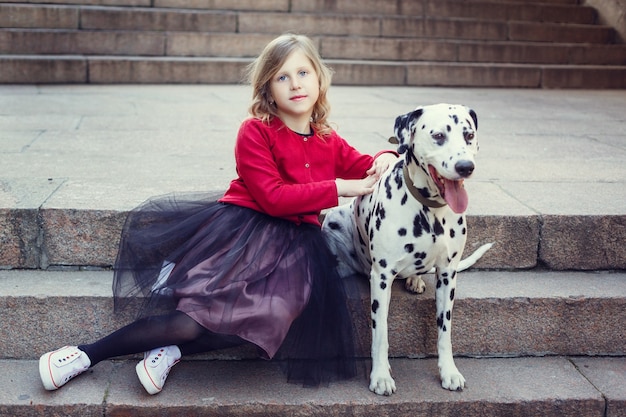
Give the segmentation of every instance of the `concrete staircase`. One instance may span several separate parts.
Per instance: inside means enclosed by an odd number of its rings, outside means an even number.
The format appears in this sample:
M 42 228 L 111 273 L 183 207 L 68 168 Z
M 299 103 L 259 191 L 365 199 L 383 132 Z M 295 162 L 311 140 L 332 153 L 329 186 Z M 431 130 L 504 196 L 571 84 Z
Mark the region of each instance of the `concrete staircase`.
M 0 286 L 0 416 L 338 416 L 453 416 L 564 416 L 619 417 L 626 414 L 626 248 L 624 168 L 623 96 L 620 92 L 513 90 L 333 87 L 334 114 L 344 135 L 360 149 L 371 153 L 384 146 L 393 117 L 420 102 L 450 101 L 472 103 L 480 115 L 481 150 L 476 177 L 467 183 L 470 199 L 468 252 L 491 240 L 497 243 L 473 269 L 461 275 L 454 313 L 453 343 L 458 365 L 470 384 L 462 393 L 441 390 L 437 375 L 433 277 L 427 277 L 427 292 L 419 297 L 406 293 L 398 281 L 393 289 L 390 337 L 392 364 L 399 391 L 385 399 L 368 392 L 366 377 L 311 390 L 285 382 L 276 362 L 257 361 L 254 350 L 241 349 L 188 358 L 174 369 L 163 393 L 150 398 L 136 381 L 133 357 L 103 363 L 57 392 L 45 392 L 38 379 L 37 358 L 42 352 L 70 343 L 90 342 L 133 320 L 132 312 L 113 316 L 110 284 L 119 233 L 127 211 L 149 196 L 172 191 L 219 189 L 232 177 L 232 142 L 249 93 L 245 86 L 0 86 Z M 359 295 L 350 299 L 365 373 L 369 366 L 369 319 L 357 307 L 369 308 L 367 284 L 362 280 Z
M 385 1 L 363 0 L 245 0 L 239 2 L 187 0 L 10 0 L 0 2 L 0 83 L 239 83 L 242 78 L 242 70 L 267 42 L 278 34 L 289 31 L 307 34 L 315 39 L 322 54 L 336 71 L 335 84 L 356 85 L 456 86 L 550 88 L 626 88 L 626 45 L 617 43 L 614 29 L 597 24 L 596 11 L 573 0 L 514 1 L 496 0 L 405 0 Z
M 476 176 L 466 183 L 470 196 L 468 253 L 485 242 L 497 242 L 474 269 L 461 274 L 454 312 L 453 343 L 458 365 L 469 385 L 462 393 L 442 390 L 437 375 L 433 277 L 427 277 L 427 293 L 417 296 L 407 294 L 397 282 L 393 289 L 390 339 L 393 368 L 399 391 L 389 398 L 370 394 L 366 377 L 314 389 L 286 383 L 277 363 L 257 360 L 254 351 L 243 349 L 187 358 L 171 372 L 166 389 L 156 397 L 147 396 L 134 376 L 134 358 L 106 361 L 57 392 L 45 392 L 38 379 L 37 358 L 42 352 L 67 344 L 89 342 L 133 320 L 132 313 L 112 315 L 110 266 L 115 258 L 119 233 L 127 211 L 149 196 L 171 191 L 219 190 L 233 177 L 232 148 L 237 127 L 244 114 L 250 91 L 244 86 L 77 86 L 0 86 L 0 358 L 0 416 L 382 416 L 556 416 L 623 417 L 626 413 L 626 252 L 625 172 L 624 92 L 610 91 L 332 87 L 333 118 L 339 125 L 339 132 L 365 153 L 384 148 L 394 117 L 418 104 L 441 101 L 470 103 L 479 114 L 481 148 Z M 369 319 L 356 311 L 369 304 L 366 282 L 361 281 L 359 294 L 351 300 L 364 372 L 369 368 Z

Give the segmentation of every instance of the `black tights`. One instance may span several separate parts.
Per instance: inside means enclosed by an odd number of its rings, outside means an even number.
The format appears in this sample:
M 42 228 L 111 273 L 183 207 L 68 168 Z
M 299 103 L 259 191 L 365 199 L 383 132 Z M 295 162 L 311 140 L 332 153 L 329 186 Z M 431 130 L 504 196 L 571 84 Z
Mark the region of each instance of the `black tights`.
M 175 311 L 165 315 L 143 318 L 132 323 L 91 344 L 78 346 L 91 359 L 91 366 L 103 360 L 114 357 L 145 352 L 155 348 L 173 345 L 177 345 L 183 355 L 206 352 L 219 349 L 242 345 L 245 341 L 237 336 L 216 334 L 207 330 L 186 314 L 179 311 Z

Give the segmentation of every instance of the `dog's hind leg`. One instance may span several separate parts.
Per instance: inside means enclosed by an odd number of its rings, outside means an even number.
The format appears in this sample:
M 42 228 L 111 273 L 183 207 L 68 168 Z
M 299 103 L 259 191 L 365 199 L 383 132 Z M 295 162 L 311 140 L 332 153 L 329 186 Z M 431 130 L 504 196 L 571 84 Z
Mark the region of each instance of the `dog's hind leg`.
M 363 271 L 356 252 L 356 248 L 354 244 L 355 226 L 353 215 L 354 210 L 352 204 L 348 204 L 331 208 L 326 214 L 322 226 L 322 233 L 329 247 L 337 259 L 338 264 L 337 268 L 341 277 L 346 277 L 356 273 L 368 273 Z
M 414 275 L 409 277 L 405 281 L 405 289 L 412 293 L 421 294 L 425 291 L 425 284 L 421 276 L 422 275 Z

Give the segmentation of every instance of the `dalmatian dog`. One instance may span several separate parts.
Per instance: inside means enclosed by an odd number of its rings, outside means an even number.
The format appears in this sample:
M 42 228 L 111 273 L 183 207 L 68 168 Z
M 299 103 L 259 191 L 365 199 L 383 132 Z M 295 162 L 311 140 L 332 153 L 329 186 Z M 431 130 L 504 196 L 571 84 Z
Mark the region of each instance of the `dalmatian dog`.
M 406 288 L 417 293 L 423 292 L 425 287 L 420 275 L 431 272 L 436 272 L 436 320 L 438 328 L 438 367 L 443 388 L 451 390 L 463 390 L 466 381 L 456 366 L 453 357 L 451 339 L 451 323 L 457 277 L 457 272 L 472 266 L 492 245 L 483 245 L 468 258 L 461 260 L 467 236 L 467 227 L 464 213 L 468 205 L 468 196 L 462 182 L 471 176 L 475 168 L 474 158 L 478 150 L 477 133 L 477 115 L 473 110 L 459 105 L 437 104 L 421 107 L 395 120 L 395 141 L 398 145 L 399 161 L 385 172 L 376 185 L 373 193 L 353 199 L 350 203 L 330 209 L 326 214 L 322 227 L 325 237 L 338 259 L 340 275 L 345 276 L 355 273 L 369 275 L 371 292 L 372 366 L 369 389 L 380 395 L 390 395 L 397 390 L 388 359 L 388 316 L 393 280 L 399 278 L 406 279 Z

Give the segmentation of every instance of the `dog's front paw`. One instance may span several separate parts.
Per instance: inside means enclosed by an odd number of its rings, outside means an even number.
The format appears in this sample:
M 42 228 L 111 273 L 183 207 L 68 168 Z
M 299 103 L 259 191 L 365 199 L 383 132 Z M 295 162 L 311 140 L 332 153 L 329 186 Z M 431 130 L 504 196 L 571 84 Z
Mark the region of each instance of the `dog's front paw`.
M 386 375 L 376 375 L 373 371 L 370 376 L 370 384 L 369 389 L 379 395 L 383 395 L 388 396 L 392 395 L 396 390 L 396 386 L 394 380 L 388 372 Z
M 405 288 L 409 291 L 418 294 L 422 294 L 425 290 L 425 284 L 420 275 L 415 275 L 414 276 L 408 277 L 405 282 Z
M 443 388 L 453 391 L 462 391 L 465 387 L 465 379 L 455 366 L 454 368 L 446 372 L 442 370 L 440 374 Z

